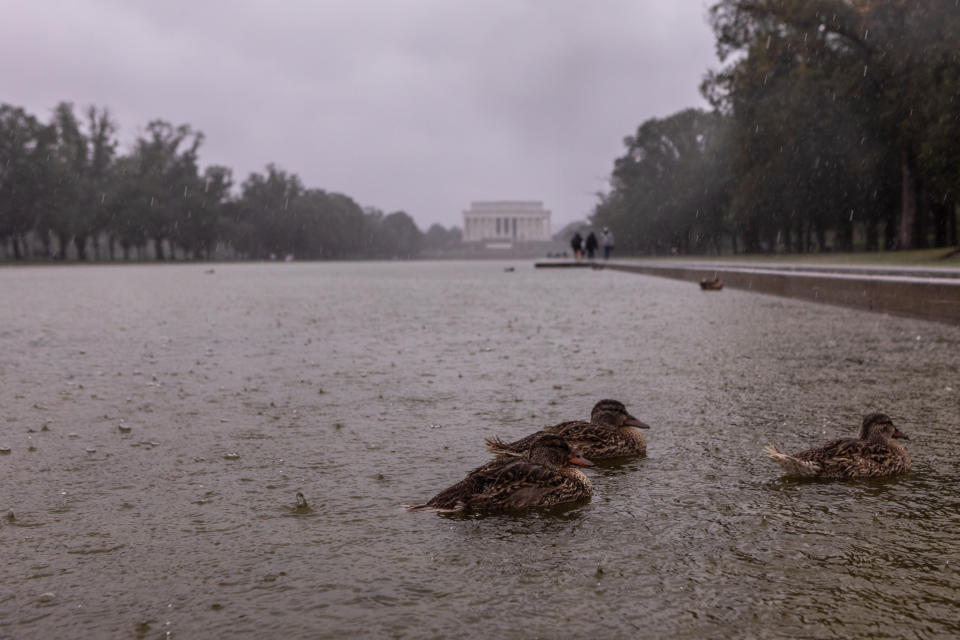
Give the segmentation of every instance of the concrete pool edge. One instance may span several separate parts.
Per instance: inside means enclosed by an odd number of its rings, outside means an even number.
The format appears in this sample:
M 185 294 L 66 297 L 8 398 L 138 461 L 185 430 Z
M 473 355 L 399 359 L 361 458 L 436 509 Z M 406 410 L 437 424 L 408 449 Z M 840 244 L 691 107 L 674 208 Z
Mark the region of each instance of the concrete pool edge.
M 677 265 L 619 262 L 590 263 L 594 268 L 616 270 L 681 280 L 697 283 L 704 278 L 720 277 L 726 288 L 744 290 L 876 312 L 886 313 L 960 325 L 960 277 L 933 277 L 908 269 L 893 272 L 887 268 L 883 273 L 875 273 L 868 269 L 849 269 L 807 271 L 793 267 L 785 269 L 745 266 L 697 265 L 688 263 Z M 536 263 L 536 267 L 554 266 L 547 263 Z M 717 292 L 704 292 L 704 295 L 715 295 Z

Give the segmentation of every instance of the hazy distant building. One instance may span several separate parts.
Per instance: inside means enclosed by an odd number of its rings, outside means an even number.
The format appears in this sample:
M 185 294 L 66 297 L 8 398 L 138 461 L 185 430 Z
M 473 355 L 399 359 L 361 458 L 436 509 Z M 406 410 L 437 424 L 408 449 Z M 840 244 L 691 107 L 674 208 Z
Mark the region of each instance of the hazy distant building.
M 480 243 L 490 249 L 509 249 L 519 245 L 540 242 L 549 242 L 551 238 L 550 220 L 551 212 L 545 209 L 541 201 L 480 201 L 471 203 L 471 207 L 463 212 L 462 238 L 464 243 Z

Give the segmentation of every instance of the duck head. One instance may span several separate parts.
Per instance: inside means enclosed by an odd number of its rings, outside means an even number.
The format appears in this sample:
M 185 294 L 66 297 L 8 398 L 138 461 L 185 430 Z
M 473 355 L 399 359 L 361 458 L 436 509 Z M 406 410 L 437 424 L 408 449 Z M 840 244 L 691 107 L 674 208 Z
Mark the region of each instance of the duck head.
M 582 457 L 572 449 L 565 439 L 553 434 L 544 434 L 536 439 L 531 445 L 527 456 L 530 461 L 555 470 L 570 464 L 580 466 L 593 466 L 592 462 Z
M 859 434 L 859 438 L 867 440 L 879 440 L 884 441 L 892 438 L 903 439 L 910 439 L 907 435 L 899 430 L 888 415 L 881 413 L 872 413 L 864 416 Z
M 629 413 L 626 409 L 624 404 L 618 401 L 609 399 L 605 399 L 597 402 L 591 413 L 591 422 L 616 427 L 627 426 L 646 429 L 650 426 L 640 421 Z

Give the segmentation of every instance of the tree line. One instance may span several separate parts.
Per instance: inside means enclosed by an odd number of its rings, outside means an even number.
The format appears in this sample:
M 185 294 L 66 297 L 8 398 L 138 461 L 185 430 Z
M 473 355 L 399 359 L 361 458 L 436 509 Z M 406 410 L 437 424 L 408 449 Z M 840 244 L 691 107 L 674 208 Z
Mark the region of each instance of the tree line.
M 214 165 L 200 169 L 198 157 L 205 136 L 188 125 L 175 126 L 163 120 L 153 120 L 142 131 L 127 154 L 118 153 L 117 124 L 106 109 L 91 107 L 79 116 L 70 102 L 57 105 L 47 123 L 18 107 L 0 104 L 0 256 L 20 260 L 30 257 L 91 259 L 200 258 L 224 257 L 266 259 L 293 256 L 306 259 L 413 258 L 425 250 L 437 252 L 460 243 L 460 229 L 434 225 L 424 234 L 404 210 L 387 214 L 375 208 L 361 207 L 349 196 L 304 186 L 299 177 L 268 163 L 263 173 L 252 172 L 236 189 L 230 168 Z
M 592 215 L 592 224 L 617 229 L 618 249 L 630 253 L 808 252 L 944 247 L 958 245 L 957 220 L 960 197 L 960 50 L 955 39 L 960 31 L 960 6 L 953 0 L 718 0 L 708 11 L 722 68 L 708 73 L 700 89 L 714 110 L 686 110 L 668 117 L 646 121 L 624 141 L 625 153 L 615 160 L 608 191 L 601 194 Z

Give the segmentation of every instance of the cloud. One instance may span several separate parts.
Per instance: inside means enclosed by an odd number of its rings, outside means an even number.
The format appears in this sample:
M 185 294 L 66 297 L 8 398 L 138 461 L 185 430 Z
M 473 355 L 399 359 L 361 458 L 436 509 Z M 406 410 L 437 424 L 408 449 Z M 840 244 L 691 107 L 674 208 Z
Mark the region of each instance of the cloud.
M 460 225 L 460 213 L 473 199 L 541 199 L 554 213 L 555 227 L 588 214 L 623 141 L 645 119 L 704 104 L 696 92 L 702 75 L 713 62 L 713 38 L 704 20 L 705 7 L 694 2 L 611 0 L 601 2 L 496 0 L 465 2 L 442 0 L 209 1 L 130 2 L 126 0 L 35 1 L 5 8 L 0 33 L 0 55 L 7 100 L 45 118 L 59 100 L 108 106 L 119 119 L 127 143 L 154 117 L 189 124 L 207 134 L 200 160 L 233 167 L 238 180 L 272 162 L 301 176 L 307 186 L 345 193 L 366 206 L 409 212 L 425 230 L 430 224 Z

